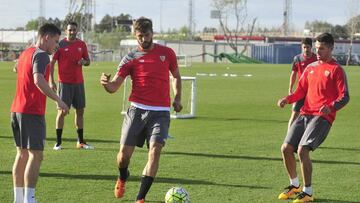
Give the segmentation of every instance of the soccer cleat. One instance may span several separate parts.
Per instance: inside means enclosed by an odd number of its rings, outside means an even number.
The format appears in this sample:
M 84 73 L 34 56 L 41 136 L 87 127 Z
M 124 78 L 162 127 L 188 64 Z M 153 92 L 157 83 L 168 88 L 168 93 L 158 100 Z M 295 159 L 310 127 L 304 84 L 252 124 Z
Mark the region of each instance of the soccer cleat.
M 62 150 L 62 149 L 61 145 L 59 145 L 55 144 L 53 148 L 53 150 L 57 151 Z
M 91 150 L 95 148 L 94 147 L 90 145 L 85 143 L 86 142 L 82 143 L 77 142 L 76 147 L 76 148 L 81 149 Z
M 294 195 L 301 192 L 301 190 L 300 186 L 298 187 L 292 186 L 294 185 L 289 185 L 288 187 L 284 188 L 284 193 L 283 191 L 280 195 L 279 193 L 278 199 L 283 200 L 289 199 L 290 198 Z
M 135 200 L 137 201 L 134 203 L 145 203 L 145 200 L 143 199 L 139 200 Z
M 304 192 L 301 192 L 296 198 L 293 202 L 294 203 L 302 203 L 313 202 L 314 200 L 313 196 L 308 194 Z
M 122 198 L 124 196 L 125 190 L 126 181 L 119 180 L 121 179 L 119 177 L 116 182 L 115 188 L 114 190 L 114 194 L 116 198 Z

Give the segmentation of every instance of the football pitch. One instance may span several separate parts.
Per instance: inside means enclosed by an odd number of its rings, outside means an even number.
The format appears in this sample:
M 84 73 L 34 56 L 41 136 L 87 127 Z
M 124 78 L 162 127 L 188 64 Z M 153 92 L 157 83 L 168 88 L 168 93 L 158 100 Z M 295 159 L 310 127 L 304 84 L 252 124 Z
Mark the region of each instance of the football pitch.
M 282 163 L 280 148 L 286 132 L 291 106 L 281 109 L 276 106 L 276 101 L 287 93 L 290 73 L 290 65 L 248 64 L 202 64 L 198 63 L 189 68 L 181 68 L 182 76 L 197 76 L 196 119 L 176 119 L 171 121 L 170 133 L 173 138 L 168 140 L 162 154 L 158 173 L 154 183 L 146 198 L 147 202 L 164 202 L 164 196 L 168 189 L 174 186 L 181 186 L 188 190 L 192 203 L 224 203 L 228 202 L 245 203 L 262 203 L 283 202 L 276 197 L 289 182 Z M 122 117 L 120 113 L 122 105 L 122 91 L 112 94 L 106 93 L 98 81 L 102 72 L 115 74 L 117 63 L 94 63 L 88 68 L 84 68 L 84 72 L 87 106 L 85 112 L 84 136 L 87 142 L 95 146 L 95 150 L 89 151 L 75 149 L 76 131 L 74 125 L 74 110 L 67 116 L 63 136 L 63 151 L 52 151 L 55 140 L 55 122 L 56 110 L 54 102 L 48 99 L 46 116 L 47 126 L 47 141 L 45 146 L 44 157 L 36 192 L 38 203 L 73 202 L 134 202 L 138 191 L 141 173 L 147 159 L 147 148 L 136 149 L 130 164 L 131 176 L 123 199 L 117 201 L 113 196 L 113 189 L 118 172 L 116 166 L 116 155 L 118 150 Z M 345 67 L 349 83 L 350 103 L 339 112 L 327 139 L 311 156 L 313 160 L 313 179 L 314 197 L 316 202 L 325 202 L 348 203 L 360 202 L 360 136 L 359 132 L 360 104 L 360 66 Z M 13 202 L 13 190 L 11 173 L 15 152 L 10 124 L 9 111 L 15 89 L 16 76 L 12 71 L 13 63 L 0 62 L 0 202 Z M 298 164 L 298 173 L 300 178 L 300 169 Z

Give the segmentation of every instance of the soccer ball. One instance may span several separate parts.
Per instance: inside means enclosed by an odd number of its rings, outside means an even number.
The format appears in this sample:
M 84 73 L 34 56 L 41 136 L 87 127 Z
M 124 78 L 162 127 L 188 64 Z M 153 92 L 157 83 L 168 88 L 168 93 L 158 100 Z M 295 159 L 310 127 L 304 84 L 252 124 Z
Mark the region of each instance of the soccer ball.
M 174 187 L 170 189 L 169 189 L 165 196 L 165 203 L 190 203 L 190 198 L 188 193 L 184 188 L 180 187 Z

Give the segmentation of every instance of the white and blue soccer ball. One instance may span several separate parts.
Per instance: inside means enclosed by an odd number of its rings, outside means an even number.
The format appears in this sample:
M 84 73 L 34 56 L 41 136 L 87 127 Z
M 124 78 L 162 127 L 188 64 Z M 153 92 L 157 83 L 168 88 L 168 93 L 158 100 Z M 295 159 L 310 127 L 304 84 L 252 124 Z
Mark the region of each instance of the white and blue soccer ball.
M 184 188 L 180 187 L 171 187 L 167 192 L 165 196 L 165 203 L 190 203 L 190 198 L 189 194 Z

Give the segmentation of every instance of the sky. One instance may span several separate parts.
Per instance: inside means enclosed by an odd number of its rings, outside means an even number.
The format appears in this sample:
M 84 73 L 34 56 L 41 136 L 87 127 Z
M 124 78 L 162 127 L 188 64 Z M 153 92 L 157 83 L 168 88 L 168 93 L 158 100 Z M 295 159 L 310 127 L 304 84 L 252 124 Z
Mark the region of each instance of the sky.
M 188 25 L 189 0 L 96 0 L 96 22 L 98 23 L 104 15 L 108 14 L 114 16 L 124 13 L 129 14 L 134 18 L 142 16 L 152 18 L 155 31 L 164 31 Z M 349 18 L 349 2 L 360 2 L 360 0 L 293 0 L 292 5 L 291 24 L 298 30 L 303 29 L 306 21 L 313 21 L 315 20 L 326 21 L 334 25 L 338 24 L 344 25 Z M 0 28 L 8 28 L 24 27 L 29 20 L 37 18 L 40 12 L 39 0 L 0 0 Z M 248 0 L 248 22 L 257 17 L 257 26 L 270 28 L 281 26 L 283 21 L 283 12 L 285 0 Z M 201 30 L 205 27 L 212 27 L 219 28 L 218 20 L 210 18 L 210 12 L 215 9 L 212 6 L 212 0 L 193 0 L 194 8 L 194 14 L 195 30 Z M 70 0 L 43 0 L 45 3 L 45 17 L 64 19 L 68 11 Z M 230 26 L 234 22 L 232 16 L 228 16 L 228 23 Z

